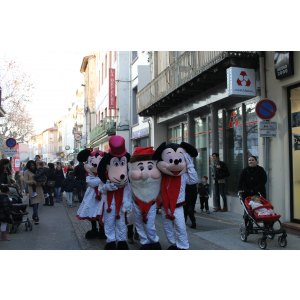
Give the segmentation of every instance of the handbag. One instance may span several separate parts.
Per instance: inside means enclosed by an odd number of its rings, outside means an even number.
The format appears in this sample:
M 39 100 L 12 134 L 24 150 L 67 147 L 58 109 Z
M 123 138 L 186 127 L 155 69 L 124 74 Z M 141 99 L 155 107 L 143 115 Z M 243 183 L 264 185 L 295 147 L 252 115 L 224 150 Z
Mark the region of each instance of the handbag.
M 55 187 L 55 181 L 47 181 L 47 186 L 49 187 L 53 187 L 51 188 Z

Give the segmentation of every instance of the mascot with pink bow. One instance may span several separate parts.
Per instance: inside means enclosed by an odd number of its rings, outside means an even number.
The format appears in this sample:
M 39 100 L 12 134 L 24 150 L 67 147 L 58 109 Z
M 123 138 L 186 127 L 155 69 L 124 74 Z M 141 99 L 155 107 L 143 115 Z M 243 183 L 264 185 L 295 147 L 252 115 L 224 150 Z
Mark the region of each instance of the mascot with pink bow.
M 102 196 L 98 189 L 100 182 L 97 172 L 97 168 L 100 162 L 104 155 L 104 152 L 98 151 L 93 152 L 89 149 L 85 149 L 78 154 L 77 160 L 80 162 L 87 162 L 84 167 L 87 173 L 86 176 L 86 181 L 88 186 L 84 197 L 81 205 L 77 213 L 77 218 L 80 220 L 87 220 L 91 221 L 92 229 L 85 234 L 86 239 L 93 239 L 97 237 L 101 239 L 105 239 L 106 238 L 102 221 L 103 203 L 101 200 Z M 97 227 L 97 223 L 99 223 L 99 232 Z
M 99 186 L 99 190 L 102 194 L 102 200 L 104 203 L 103 219 L 105 232 L 107 239 L 107 243 L 104 250 L 129 250 L 127 243 L 127 234 L 126 215 L 132 211 L 131 194 L 131 190 L 128 177 L 128 164 L 130 160 L 130 156 L 125 147 L 125 141 L 123 137 L 119 136 L 112 136 L 109 141 L 110 148 L 108 153 L 105 154 L 98 167 L 98 175 L 102 181 Z
M 194 166 L 192 157 L 197 157 L 198 153 L 196 149 L 190 144 L 183 142 L 180 144 L 166 144 L 164 141 L 158 148 L 151 159 L 158 160 L 157 167 L 163 174 L 161 185 L 161 191 L 162 205 L 161 209 L 162 213 L 163 224 L 167 238 L 171 246 L 167 250 L 185 250 L 189 249 L 188 235 L 187 234 L 183 207 L 185 204 L 185 194 L 186 184 L 190 185 L 198 183 L 198 176 Z

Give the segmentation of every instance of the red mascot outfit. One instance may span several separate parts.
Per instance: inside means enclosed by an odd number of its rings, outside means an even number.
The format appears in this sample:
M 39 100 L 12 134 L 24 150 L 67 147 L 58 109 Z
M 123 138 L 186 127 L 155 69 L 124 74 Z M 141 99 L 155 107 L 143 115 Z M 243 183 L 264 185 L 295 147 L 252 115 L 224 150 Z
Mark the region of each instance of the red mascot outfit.
M 99 191 L 102 193 L 102 197 L 104 204 L 104 208 L 103 217 L 105 233 L 107 238 L 107 243 L 104 250 L 129 250 L 126 240 L 127 233 L 126 218 L 125 213 L 132 211 L 131 196 L 131 190 L 128 178 L 128 163 L 130 159 L 130 155 L 125 148 L 125 141 L 123 137 L 119 136 L 112 136 L 109 141 L 110 146 L 109 153 L 105 154 L 98 167 L 98 175 L 101 180 L 99 187 Z M 117 241 L 119 245 L 115 245 Z
M 183 142 L 180 144 L 170 144 L 166 145 L 166 143 L 161 144 L 153 156 L 153 159 L 159 161 L 157 165 L 158 169 L 162 171 L 163 177 L 161 187 L 162 209 L 161 207 L 164 228 L 168 240 L 171 245 L 168 250 L 189 249 L 188 235 L 187 234 L 183 207 L 185 204 L 185 194 L 186 184 L 190 185 L 198 183 L 198 176 L 194 166 L 193 159 L 190 157 L 197 157 L 198 153 L 196 149 L 189 144 Z
M 83 162 L 87 161 L 87 163 L 84 167 L 87 173 L 86 175 L 87 189 L 85 195 L 77 213 L 77 218 L 80 220 L 87 220 L 91 221 L 92 229 L 86 233 L 85 237 L 88 239 L 92 239 L 98 237 L 105 240 L 104 228 L 102 224 L 101 226 L 102 218 L 103 203 L 101 200 L 101 195 L 98 189 L 100 182 L 97 172 L 97 167 L 104 155 L 104 152 L 100 151 L 95 152 L 91 152 L 91 150 L 84 150 L 79 153 L 77 158 L 79 162 Z M 99 222 L 99 233 L 97 227 L 97 222 Z
M 136 228 L 139 235 L 142 246 L 139 250 L 162 250 L 161 246 L 159 242 L 159 238 L 156 234 L 155 220 L 156 216 L 156 200 L 160 192 L 162 176 L 160 170 L 157 169 L 157 161 L 152 159 L 155 152 L 152 147 L 136 147 L 135 151 L 130 159 L 129 170 L 129 176 L 132 192 L 133 209 Z

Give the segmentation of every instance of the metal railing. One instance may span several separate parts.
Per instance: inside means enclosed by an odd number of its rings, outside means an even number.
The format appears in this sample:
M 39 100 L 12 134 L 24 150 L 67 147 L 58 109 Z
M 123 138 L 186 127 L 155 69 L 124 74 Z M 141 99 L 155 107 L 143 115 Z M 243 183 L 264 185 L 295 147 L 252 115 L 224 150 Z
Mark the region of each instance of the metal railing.
M 114 135 L 116 131 L 116 117 L 112 116 L 114 117 L 107 117 L 100 121 L 92 130 L 90 134 L 90 143 L 91 143 L 95 140 L 101 138 L 101 137 L 106 135 L 106 134 L 110 135 Z
M 175 61 L 155 78 L 143 89 L 137 94 L 137 113 L 141 112 L 155 103 L 198 75 L 209 69 L 216 64 L 227 57 L 240 57 L 241 54 L 246 53 L 253 54 L 257 52 L 245 51 L 241 52 L 219 51 L 186 51 Z

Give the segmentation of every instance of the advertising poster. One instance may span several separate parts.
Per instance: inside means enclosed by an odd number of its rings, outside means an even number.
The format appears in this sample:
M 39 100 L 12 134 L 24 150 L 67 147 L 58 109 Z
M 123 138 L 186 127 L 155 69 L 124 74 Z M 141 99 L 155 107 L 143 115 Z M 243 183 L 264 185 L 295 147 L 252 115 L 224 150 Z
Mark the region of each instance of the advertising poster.
M 295 150 L 300 150 L 300 135 L 293 135 L 294 139 L 294 150 L 297 151 Z
M 294 112 L 296 113 L 292 113 L 292 127 L 300 127 L 300 112 Z
M 15 172 L 20 170 L 20 157 L 19 144 L 17 144 L 13 149 L 18 151 L 16 155 L 12 158 L 11 169 L 12 174 L 12 178 L 14 178 Z

